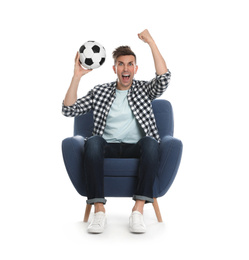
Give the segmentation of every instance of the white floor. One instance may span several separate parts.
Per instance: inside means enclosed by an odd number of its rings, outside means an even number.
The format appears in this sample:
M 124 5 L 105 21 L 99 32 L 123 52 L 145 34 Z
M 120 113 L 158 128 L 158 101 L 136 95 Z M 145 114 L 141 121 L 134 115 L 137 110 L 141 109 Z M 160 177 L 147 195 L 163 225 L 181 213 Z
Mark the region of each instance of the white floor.
M 133 202 L 130 198 L 108 198 L 108 203 L 106 207 L 107 215 L 107 226 L 103 234 L 95 235 L 86 233 L 87 224 L 82 221 L 84 212 L 85 200 L 76 194 L 70 187 L 64 194 L 51 196 L 50 201 L 46 195 L 37 197 L 38 201 L 31 198 L 22 205 L 15 205 L 9 210 L 11 214 L 1 230 L 4 240 L 2 252 L 7 257 L 3 259 L 16 259 L 21 256 L 29 259 L 83 259 L 86 255 L 98 259 L 98 255 L 107 255 L 109 259 L 124 259 L 140 257 L 148 259 L 159 258 L 165 255 L 166 259 L 222 259 L 230 257 L 229 259 L 248 259 L 248 235 L 245 224 L 246 219 L 242 216 L 236 219 L 233 212 L 230 216 L 224 207 L 222 212 L 218 212 L 208 204 L 206 208 L 192 202 L 188 204 L 186 198 L 177 195 L 177 189 L 173 189 L 168 195 L 158 200 L 164 223 L 158 223 L 152 205 L 145 205 L 144 216 L 148 231 L 144 234 L 131 234 L 128 229 L 128 220 Z

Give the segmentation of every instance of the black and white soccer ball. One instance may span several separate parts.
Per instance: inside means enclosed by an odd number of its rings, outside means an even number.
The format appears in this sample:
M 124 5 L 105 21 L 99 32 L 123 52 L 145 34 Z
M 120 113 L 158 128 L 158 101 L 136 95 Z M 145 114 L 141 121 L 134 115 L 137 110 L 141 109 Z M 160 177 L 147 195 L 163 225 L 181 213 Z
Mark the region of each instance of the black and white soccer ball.
M 79 50 L 80 56 L 80 62 L 82 65 L 84 67 L 88 69 L 95 69 L 101 66 L 105 61 L 106 57 L 106 53 L 105 49 L 102 45 L 97 42 L 93 41 L 87 41 L 81 46 Z

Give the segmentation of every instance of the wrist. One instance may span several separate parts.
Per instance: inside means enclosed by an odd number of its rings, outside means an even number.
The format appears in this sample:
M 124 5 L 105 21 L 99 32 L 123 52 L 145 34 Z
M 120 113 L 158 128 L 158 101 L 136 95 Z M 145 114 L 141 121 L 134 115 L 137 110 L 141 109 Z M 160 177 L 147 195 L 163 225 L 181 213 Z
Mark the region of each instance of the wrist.
M 72 78 L 72 80 L 77 82 L 78 81 L 79 82 L 81 78 L 81 76 L 79 75 L 74 74 Z
M 155 42 L 152 38 L 149 42 L 148 40 L 148 44 L 151 48 L 152 47 L 156 46 Z

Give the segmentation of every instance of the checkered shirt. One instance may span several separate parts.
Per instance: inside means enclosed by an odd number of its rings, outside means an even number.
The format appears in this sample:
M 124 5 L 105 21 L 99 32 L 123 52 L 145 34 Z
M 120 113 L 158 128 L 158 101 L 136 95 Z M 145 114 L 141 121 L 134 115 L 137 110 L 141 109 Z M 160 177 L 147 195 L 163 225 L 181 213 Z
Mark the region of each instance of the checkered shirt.
M 128 102 L 133 113 L 146 135 L 154 138 L 160 143 L 160 139 L 154 115 L 152 108 L 151 101 L 161 96 L 168 86 L 171 75 L 170 70 L 168 72 L 162 75 L 158 75 L 150 81 L 143 81 L 133 80 L 132 85 L 127 94 Z M 117 82 L 113 82 L 100 85 L 98 85 L 89 91 L 87 95 L 77 100 L 74 105 L 68 106 L 62 105 L 62 114 L 68 117 L 74 117 L 86 113 L 91 110 L 93 110 L 93 116 L 94 122 L 93 135 L 103 135 L 106 124 L 107 117 L 111 106 L 115 98 L 116 92 Z

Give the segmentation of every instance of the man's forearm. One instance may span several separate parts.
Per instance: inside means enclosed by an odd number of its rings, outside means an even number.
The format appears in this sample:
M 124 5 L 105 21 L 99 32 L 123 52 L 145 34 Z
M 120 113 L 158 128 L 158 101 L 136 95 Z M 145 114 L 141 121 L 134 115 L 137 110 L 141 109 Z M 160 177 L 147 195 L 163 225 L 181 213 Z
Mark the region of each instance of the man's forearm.
M 65 106 L 70 106 L 74 104 L 77 100 L 77 93 L 80 80 L 82 76 L 92 71 L 91 69 L 84 69 L 80 64 L 80 60 L 79 62 L 80 56 L 78 51 L 75 58 L 74 73 L 74 74 L 69 88 L 67 92 L 63 103 L 64 103 Z
M 73 76 L 70 86 L 66 94 L 64 101 L 64 105 L 66 106 L 70 106 L 74 104 L 76 102 L 77 98 L 77 92 L 80 80 L 80 77 L 77 77 Z
M 165 74 L 168 70 L 166 64 L 166 63 L 159 50 L 155 42 L 154 41 L 150 41 L 152 42 L 148 43 L 151 49 L 154 61 L 156 71 L 157 75 L 160 75 Z

